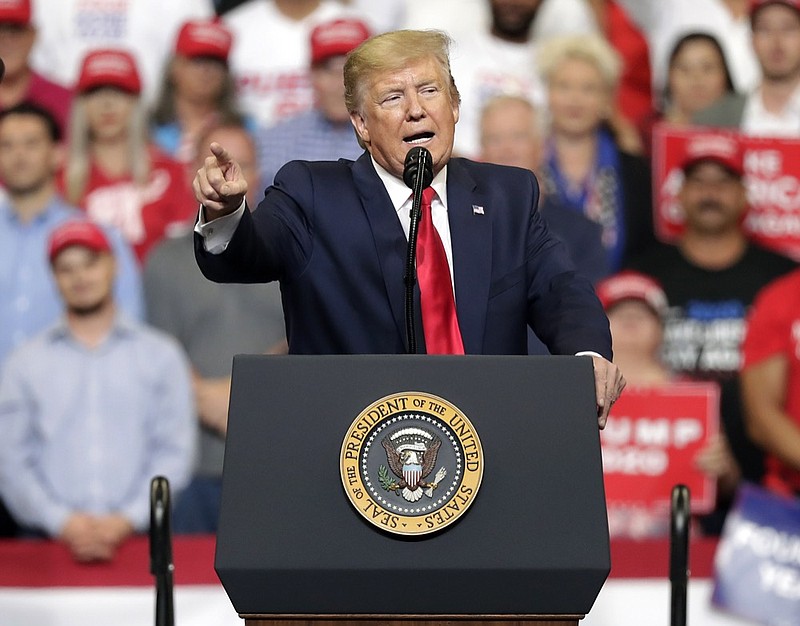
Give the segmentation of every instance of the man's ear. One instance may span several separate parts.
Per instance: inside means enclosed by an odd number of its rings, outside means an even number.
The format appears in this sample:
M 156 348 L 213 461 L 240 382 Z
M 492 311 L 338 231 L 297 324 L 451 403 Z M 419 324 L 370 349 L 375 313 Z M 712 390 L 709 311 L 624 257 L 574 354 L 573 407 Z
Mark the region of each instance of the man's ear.
M 368 126 L 364 117 L 360 112 L 351 112 L 350 115 L 351 122 L 362 145 L 366 146 L 370 144 Z

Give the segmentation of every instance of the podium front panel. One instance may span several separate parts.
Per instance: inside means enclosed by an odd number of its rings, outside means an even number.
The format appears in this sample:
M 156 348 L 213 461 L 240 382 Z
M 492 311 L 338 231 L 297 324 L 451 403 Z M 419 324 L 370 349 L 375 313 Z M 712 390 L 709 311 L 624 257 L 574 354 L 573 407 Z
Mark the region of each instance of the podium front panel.
M 582 357 L 526 357 L 393 355 L 323 356 L 236 356 L 234 364 L 215 569 L 239 614 L 587 614 L 611 568 L 591 359 Z M 449 400 L 467 416 L 480 436 L 484 455 L 484 476 L 473 505 L 452 525 L 428 536 L 404 537 L 384 532 L 365 520 L 347 499 L 340 476 L 340 450 L 351 423 L 366 407 L 384 396 L 407 392 L 429 393 Z

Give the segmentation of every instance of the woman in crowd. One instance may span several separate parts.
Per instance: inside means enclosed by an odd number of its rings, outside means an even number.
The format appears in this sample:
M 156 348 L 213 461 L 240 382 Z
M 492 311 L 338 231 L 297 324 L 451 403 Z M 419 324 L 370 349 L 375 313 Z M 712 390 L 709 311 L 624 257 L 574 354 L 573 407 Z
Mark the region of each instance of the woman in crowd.
M 691 124 L 693 117 L 699 112 L 709 107 L 723 96 L 734 91 L 734 86 L 724 53 L 718 40 L 712 35 L 706 33 L 695 32 L 684 35 L 676 41 L 669 57 L 667 80 L 660 109 L 644 121 L 640 130 L 648 155 L 651 151 L 653 126 L 658 122 L 663 121 L 672 125 L 681 126 Z
M 65 197 L 73 204 L 82 208 L 95 221 L 117 227 L 125 235 L 141 262 L 153 244 L 173 231 L 185 228 L 194 218 L 197 208 L 190 194 L 183 168 L 179 163 L 169 158 L 151 144 L 147 134 L 146 116 L 140 99 L 141 83 L 133 57 L 125 51 L 108 49 L 91 51 L 84 59 L 76 89 L 71 118 L 67 161 L 61 181 Z
M 619 269 L 628 258 L 644 248 L 653 240 L 650 169 L 644 160 L 621 149 L 613 125 L 616 117 L 613 104 L 621 70 L 619 57 L 604 39 L 598 36 L 569 36 L 550 40 L 542 46 L 538 59 L 540 69 L 547 85 L 550 125 L 544 166 L 538 172 L 544 192 L 558 198 L 559 204 L 584 214 L 601 225 L 603 242 L 612 271 Z
M 196 20 L 186 22 L 179 31 L 173 55 L 164 74 L 159 96 L 152 113 L 151 124 L 154 142 L 165 152 L 181 162 L 194 163 L 197 143 L 196 139 L 208 129 L 220 124 L 239 124 L 242 117 L 236 104 L 234 80 L 228 66 L 228 59 L 232 43 L 232 34 L 219 20 Z

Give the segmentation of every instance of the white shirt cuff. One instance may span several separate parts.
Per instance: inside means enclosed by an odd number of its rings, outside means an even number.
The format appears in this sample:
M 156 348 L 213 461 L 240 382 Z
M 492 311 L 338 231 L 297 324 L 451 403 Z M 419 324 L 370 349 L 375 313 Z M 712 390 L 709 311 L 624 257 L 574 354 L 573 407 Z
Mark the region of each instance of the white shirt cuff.
M 603 357 L 599 353 L 592 351 L 583 351 L 575 353 L 575 356 L 594 356 L 600 358 L 605 358 Z
M 246 204 L 244 199 L 238 209 L 232 213 L 215 219 L 210 221 L 205 220 L 204 208 L 201 204 L 199 212 L 199 218 L 193 230 L 203 238 L 204 249 L 211 254 L 217 255 L 225 251 L 233 236 L 246 208 Z

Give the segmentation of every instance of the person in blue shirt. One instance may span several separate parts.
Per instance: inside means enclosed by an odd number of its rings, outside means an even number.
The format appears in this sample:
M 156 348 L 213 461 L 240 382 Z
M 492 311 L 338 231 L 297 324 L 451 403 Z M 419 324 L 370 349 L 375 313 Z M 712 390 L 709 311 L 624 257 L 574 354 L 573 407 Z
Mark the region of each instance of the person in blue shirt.
M 166 476 L 177 495 L 186 486 L 191 472 L 196 436 L 190 366 L 176 339 L 127 317 L 116 305 L 113 288 L 117 265 L 108 240 L 99 226 L 82 218 L 61 223 L 50 236 L 47 254 L 64 309 L 61 319 L 12 352 L 5 362 L 0 379 L 0 494 L 17 522 L 29 532 L 56 538 L 65 544 L 77 561 L 111 560 L 122 542 L 133 533 L 147 530 L 149 523 L 150 482 L 154 476 Z
M 54 119 L 48 111 L 34 104 L 24 103 L 0 112 L 0 180 L 5 188 L 5 197 L 0 190 L 0 289 L 3 295 L 0 299 L 0 364 L 14 347 L 55 321 L 63 308 L 50 271 L 46 253 L 47 239 L 54 228 L 68 219 L 84 216 L 80 210 L 67 204 L 57 193 L 55 176 L 61 161 L 60 132 Z M 106 230 L 117 260 L 118 275 L 115 287 L 115 296 L 121 309 L 134 319 L 142 319 L 144 315 L 144 301 L 139 268 L 132 251 L 117 231 Z
M 312 109 L 289 117 L 261 131 L 257 137 L 259 152 L 258 158 L 261 165 L 260 180 L 266 186 L 271 185 L 278 170 L 289 160 L 336 160 L 340 158 L 356 159 L 363 151 L 353 131 L 348 110 L 344 103 L 343 70 L 347 54 L 368 38 L 370 33 L 366 24 L 360 20 L 349 18 L 342 18 L 321 23 L 312 30 L 309 41 L 310 61 L 310 78 L 314 102 Z

